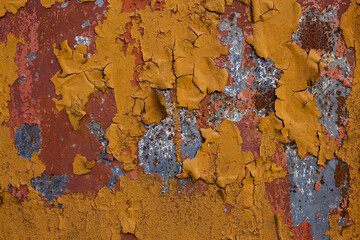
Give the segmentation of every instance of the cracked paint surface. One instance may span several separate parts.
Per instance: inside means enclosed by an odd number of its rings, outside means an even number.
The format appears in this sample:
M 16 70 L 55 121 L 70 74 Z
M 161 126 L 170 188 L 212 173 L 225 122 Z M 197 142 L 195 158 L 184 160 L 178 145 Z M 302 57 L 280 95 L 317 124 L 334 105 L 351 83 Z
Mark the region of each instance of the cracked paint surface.
M 70 1 L 60 0 L 0 0 L 0 175 L 0 238 L 9 239 L 223 239 L 359 239 L 360 228 L 359 142 L 360 132 L 358 52 L 360 35 L 358 31 L 359 2 L 354 0 L 331 0 L 325 1 L 303 0 L 91 0 Z

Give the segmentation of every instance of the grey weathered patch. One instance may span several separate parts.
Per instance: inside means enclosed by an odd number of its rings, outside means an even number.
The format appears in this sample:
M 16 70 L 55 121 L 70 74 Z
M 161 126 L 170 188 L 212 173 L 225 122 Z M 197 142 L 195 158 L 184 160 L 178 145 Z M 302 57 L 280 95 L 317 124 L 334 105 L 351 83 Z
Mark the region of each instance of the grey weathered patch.
M 304 48 L 307 48 L 306 43 L 303 42 L 302 39 L 306 41 L 308 38 L 302 38 L 302 34 L 310 37 L 313 44 L 314 44 L 320 48 L 323 54 L 335 55 L 337 47 L 339 37 L 341 33 L 338 28 L 334 27 L 335 25 L 334 21 L 335 21 L 337 14 L 337 8 L 334 6 L 328 9 L 324 9 L 321 15 L 316 8 L 311 5 L 299 19 L 299 26 L 296 33 L 294 33 L 292 37 L 294 43 L 297 43 Z M 321 32 L 320 36 L 315 34 L 320 34 L 312 31 L 310 34 L 308 27 L 314 26 L 316 25 Z
M 111 162 L 103 158 L 108 154 L 106 149 L 108 145 L 108 141 L 105 137 L 105 132 L 101 127 L 100 123 L 95 121 L 96 120 L 92 120 L 86 125 L 88 128 L 90 133 L 94 135 L 101 144 L 103 146 L 103 150 L 101 152 L 98 156 L 99 160 L 97 161 L 99 162 L 104 159 L 105 160 L 105 164 L 107 165 L 111 164 Z
M 44 172 L 41 177 L 33 178 L 31 180 L 31 186 L 39 193 L 43 195 L 46 200 L 51 202 L 58 197 L 62 197 L 62 192 L 67 189 L 67 184 L 69 180 L 69 178 L 67 174 L 56 176 L 57 175 L 48 177 Z
M 124 175 L 120 167 L 118 166 L 114 166 L 113 168 L 112 166 L 112 170 L 111 168 L 113 174 L 112 175 L 107 186 L 110 190 L 116 183 L 117 185 L 118 181 L 117 179 L 116 181 L 116 177 L 117 175 L 120 179 Z
M 41 139 L 41 131 L 40 127 L 36 124 L 31 126 L 26 123 L 25 123 L 16 131 L 15 136 L 15 141 L 16 147 L 18 150 L 18 155 L 26 159 L 31 159 L 33 153 L 39 153 L 41 149 L 40 148 L 42 140 Z
M 195 158 L 197 152 L 200 148 L 202 139 L 199 131 L 196 127 L 196 111 L 190 111 L 184 108 L 179 108 L 175 111 L 174 103 L 170 101 L 169 91 L 158 91 L 164 94 L 165 97 L 167 117 L 160 122 L 159 124 L 155 123 L 149 125 L 145 125 L 146 132 L 140 140 L 138 144 L 140 165 L 144 167 L 145 173 L 150 174 L 158 173 L 166 182 L 169 179 L 174 177 L 182 171 L 182 163 L 177 161 L 175 138 L 175 127 L 177 118 L 180 124 L 180 135 L 182 143 L 180 146 L 183 157 Z
M 149 125 L 145 125 L 146 132 L 140 140 L 138 144 L 140 165 L 144 167 L 145 173 L 150 174 L 158 173 L 165 180 L 173 177 L 177 174 L 181 172 L 182 164 L 177 162 L 176 153 L 176 147 L 174 142 L 175 132 L 174 128 L 175 124 L 174 108 L 174 104 L 169 101 L 170 96 L 168 91 L 163 91 L 166 103 L 165 105 L 168 116 L 159 123 L 153 123 Z
M 231 21 L 227 19 L 220 24 L 219 29 L 228 32 L 227 36 L 222 39 L 223 43 L 229 46 L 229 55 L 226 57 L 229 59 L 230 67 L 224 65 L 229 74 L 234 79 L 234 83 L 224 87 L 224 94 L 228 97 L 234 98 L 233 100 L 226 98 L 227 105 L 220 108 L 215 114 L 214 118 L 218 119 L 225 118 L 231 121 L 236 122 L 240 121 L 248 111 L 243 112 L 236 107 L 236 104 L 238 95 L 246 89 L 255 90 L 264 93 L 270 91 L 274 92 L 280 77 L 281 70 L 275 68 L 274 63 L 270 60 L 265 60 L 257 56 L 255 52 L 249 55 L 255 63 L 257 67 L 250 67 L 242 68 L 244 59 L 243 50 L 245 39 L 243 35 L 242 29 L 237 26 L 237 19 L 239 13 L 234 12 L 230 14 L 233 16 Z M 256 114 L 264 117 L 268 112 L 263 109 L 255 109 L 254 110 Z M 252 88 L 248 85 L 247 81 L 251 76 L 254 77 L 253 84 Z M 211 97 L 213 102 L 219 101 L 223 96 L 215 96 Z M 221 120 L 217 120 L 216 125 L 220 124 Z M 274 99 L 275 101 L 275 96 L 273 92 Z
M 314 97 L 317 107 L 321 113 L 321 117 L 319 120 L 320 123 L 324 124 L 329 131 L 333 137 L 338 138 L 338 131 L 340 126 L 343 122 L 347 116 L 345 105 L 345 101 L 347 97 L 350 92 L 350 89 L 343 86 L 339 80 L 333 80 L 329 77 L 326 76 L 316 81 L 314 85 L 308 88 L 308 91 L 312 93 Z
M 194 111 L 189 111 L 183 108 L 179 108 L 178 114 L 178 118 L 181 126 L 181 131 L 180 135 L 181 135 L 182 144 L 180 145 L 181 149 L 181 152 L 184 157 L 189 157 L 190 159 L 195 157 L 198 150 L 201 148 L 202 142 L 201 143 L 202 138 L 199 131 L 196 127 L 196 122 L 197 120 L 195 116 Z
M 328 216 L 331 208 L 332 209 L 340 207 L 342 198 L 340 192 L 340 188 L 336 187 L 334 175 L 338 159 L 333 159 L 328 161 L 323 171 L 320 171 L 320 167 L 317 163 L 317 158 L 311 156 L 303 159 L 297 156 L 297 148 L 288 146 L 285 152 L 287 156 L 287 165 L 290 171 L 289 178 L 291 183 L 290 187 L 291 211 L 291 215 L 293 222 L 293 226 L 300 225 L 305 220 L 312 225 L 311 233 L 314 239 L 329 239 L 329 237 L 323 234 L 328 230 L 329 226 Z M 320 191 L 315 191 L 315 185 L 317 181 L 321 181 Z

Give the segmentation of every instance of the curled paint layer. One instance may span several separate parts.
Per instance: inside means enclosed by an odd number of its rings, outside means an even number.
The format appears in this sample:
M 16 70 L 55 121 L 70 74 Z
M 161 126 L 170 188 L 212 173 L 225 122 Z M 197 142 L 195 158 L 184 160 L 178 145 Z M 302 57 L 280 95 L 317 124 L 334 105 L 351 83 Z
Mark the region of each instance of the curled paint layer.
M 253 35 L 246 40 L 253 45 L 258 55 L 267 59 L 270 58 L 283 73 L 276 89 L 275 114 L 284 123 L 281 132 L 283 140 L 288 141 L 295 141 L 299 149 L 299 155 L 303 158 L 305 154 L 309 153 L 315 156 L 320 156 L 319 163 L 323 165 L 325 161 L 333 158 L 336 148 L 336 144 L 328 147 L 329 140 L 325 135 L 324 129 L 318 121 L 321 116 L 312 95 L 306 91 L 308 84 L 312 84 L 316 81 L 324 67 L 325 64 L 320 61 L 320 56 L 312 49 L 307 55 L 298 45 L 291 43 L 291 34 L 296 31 L 301 13 L 300 5 L 294 1 L 260 1 L 251 2 L 253 27 Z M 319 153 L 319 148 L 326 152 L 327 153 Z
M 59 51 L 54 43 L 54 53 L 56 56 L 62 69 L 62 72 L 59 71 L 51 80 L 55 87 L 55 93 L 62 96 L 62 100 L 53 99 L 56 104 L 56 107 L 58 111 L 65 109 L 71 124 L 75 130 L 79 130 L 80 126 L 79 121 L 86 115 L 85 106 L 88 100 L 89 96 L 97 90 L 105 91 L 106 87 L 106 80 L 104 77 L 104 68 L 101 68 L 95 61 L 87 60 L 84 56 L 86 53 L 86 46 L 82 45 L 78 45 L 74 51 L 71 50 L 66 40 L 61 43 L 61 48 Z
M 202 135 L 206 140 L 201 149 L 193 159 L 188 159 L 183 162 L 183 173 L 177 176 L 183 178 L 190 175 L 194 181 L 198 179 L 201 179 L 208 183 L 215 183 L 220 187 L 224 188 L 227 184 L 231 184 L 237 181 L 240 183 L 245 176 L 245 164 L 252 162 L 254 158 L 251 152 L 243 152 L 241 149 L 242 140 L 238 129 L 230 120 L 225 120 L 217 127 L 217 131 L 213 131 L 210 129 L 202 129 L 201 131 Z
M 225 85 L 227 80 L 227 73 L 225 69 L 220 69 L 216 67 L 213 60 L 228 53 L 227 48 L 221 45 L 217 38 L 217 28 L 219 24 L 219 20 L 218 16 L 205 6 L 209 4 L 216 9 L 226 7 L 223 1 L 184 1 L 178 2 L 173 0 L 167 2 L 163 11 L 152 11 L 150 7 L 139 12 L 141 19 L 137 26 L 144 31 L 137 33 L 134 37 L 139 39 L 142 49 L 142 57 L 144 61 L 144 71 L 139 77 L 141 81 L 149 81 L 152 87 L 163 89 L 176 88 L 177 94 L 177 101 L 180 106 L 190 109 L 197 109 L 200 102 L 206 95 L 218 91 L 223 91 Z

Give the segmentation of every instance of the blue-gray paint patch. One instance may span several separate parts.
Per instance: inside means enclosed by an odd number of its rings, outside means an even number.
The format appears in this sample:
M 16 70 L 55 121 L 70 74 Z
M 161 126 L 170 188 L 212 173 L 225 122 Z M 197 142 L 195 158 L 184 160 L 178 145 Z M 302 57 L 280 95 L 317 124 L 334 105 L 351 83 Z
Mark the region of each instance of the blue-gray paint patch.
M 27 56 L 26 59 L 26 60 L 30 61 L 35 59 L 37 56 L 35 53 L 31 53 L 33 54 Z
M 98 7 L 102 7 L 104 3 L 104 1 L 102 0 L 96 0 L 95 3 Z
M 276 68 L 274 63 L 270 60 L 266 61 L 255 54 L 254 55 L 253 53 L 252 58 L 256 65 L 256 67 L 251 69 L 252 76 L 254 76 L 253 87 L 254 89 L 259 90 L 263 89 L 264 90 L 274 89 L 277 88 L 278 81 L 279 81 L 281 77 L 282 71 Z
M 179 108 L 178 117 L 181 127 L 181 131 L 180 135 L 181 135 L 182 144 L 180 145 L 181 149 L 182 155 L 191 159 L 195 157 L 197 152 L 201 147 L 202 145 L 202 141 L 201 143 L 202 138 L 199 131 L 196 127 L 196 122 L 197 120 L 195 116 L 194 111 L 190 111 L 183 108 Z
M 174 142 L 175 133 L 174 128 L 174 122 L 170 119 L 164 119 L 158 124 L 154 123 L 146 126 L 146 132 L 139 142 L 138 146 L 139 152 L 139 157 L 141 161 L 140 165 L 144 166 L 145 173 L 150 174 L 158 173 L 163 179 L 173 178 L 177 174 L 181 172 L 181 164 L 176 161 L 176 148 Z
M 66 2 L 61 4 L 61 8 L 66 8 L 68 6 L 69 2 Z
M 233 15 L 232 22 L 227 19 L 220 24 L 219 29 L 222 31 L 228 31 L 228 35 L 222 39 L 225 44 L 229 46 L 229 54 L 228 58 L 231 65 L 231 67 L 224 65 L 224 66 L 227 71 L 235 81 L 234 85 L 225 86 L 224 93 L 229 96 L 236 97 L 241 92 L 245 89 L 250 87 L 246 83 L 250 73 L 247 69 L 242 69 L 243 57 L 243 43 L 245 40 L 242 29 L 237 26 L 237 18 L 240 14 L 236 12 L 232 12 L 231 15 Z
M 31 159 L 33 153 L 39 153 L 41 149 L 40 148 L 42 140 L 41 139 L 41 131 L 40 127 L 36 124 L 31 126 L 26 123 L 25 123 L 16 131 L 15 136 L 15 141 L 16 147 L 18 150 L 18 155 L 26 159 Z
M 182 169 L 182 163 L 177 162 L 176 153 L 176 147 L 174 142 L 175 132 L 174 128 L 175 124 L 174 108 L 174 104 L 170 102 L 170 96 L 169 91 L 162 91 L 165 97 L 165 105 L 168 116 L 159 123 L 153 123 L 149 125 L 145 125 L 146 132 L 140 140 L 138 144 L 140 165 L 144 167 L 145 173 L 150 174 L 158 173 L 162 179 L 167 180 L 174 177 L 177 174 L 181 173 Z
M 322 49 L 322 53 L 325 54 L 335 55 L 337 47 L 338 41 L 339 36 L 341 35 L 341 31 L 333 26 L 335 25 L 334 21 L 337 15 L 337 8 L 334 6 L 328 9 L 324 9 L 321 15 L 318 10 L 314 6 L 309 6 L 304 14 L 300 17 L 299 22 L 299 27 L 296 33 L 293 34 L 293 42 L 298 43 L 301 47 L 303 44 L 301 41 L 301 36 L 303 32 L 308 30 L 303 27 L 304 26 L 312 25 L 318 22 L 324 30 L 328 43 L 326 47 L 330 46 L 333 47 L 329 50 Z M 324 29 L 325 23 L 332 29 Z
M 69 178 L 67 174 L 56 176 L 58 175 L 48 177 L 44 172 L 41 177 L 39 177 L 31 179 L 31 185 L 38 193 L 43 195 L 46 200 L 51 202 L 52 201 L 58 197 L 62 197 L 62 192 L 67 189 L 67 184 L 69 180 Z
M 321 113 L 321 117 L 318 122 L 322 123 L 327 128 L 333 137 L 337 138 L 339 128 L 347 116 L 347 113 L 345 107 L 345 101 L 351 89 L 343 86 L 339 80 L 334 80 L 329 77 L 325 76 L 316 81 L 314 85 L 310 87 L 308 87 L 308 91 L 313 95 L 318 108 Z
M 112 166 L 112 170 L 111 168 L 113 174 L 112 175 L 107 186 L 110 189 L 116 184 L 119 182 L 116 180 L 116 176 L 118 176 L 120 178 L 124 175 L 120 167 L 118 166 L 114 166 L 113 168 Z
M 300 225 L 305 220 L 312 225 L 311 233 L 314 239 L 329 239 L 329 237 L 324 235 L 329 228 L 329 224 L 328 217 L 330 210 L 335 208 L 340 207 L 342 199 L 340 191 L 340 187 L 336 187 L 334 175 L 338 161 L 337 159 L 333 159 L 327 162 L 326 166 L 323 171 L 320 171 L 320 167 L 317 163 L 317 158 L 313 157 L 310 157 L 303 159 L 297 156 L 297 148 L 288 146 L 285 152 L 287 156 L 287 165 L 290 171 L 289 177 L 291 184 L 290 184 L 291 214 L 294 226 Z M 317 181 L 322 182 L 319 192 L 315 190 L 315 185 Z M 320 213 L 319 217 L 315 214 Z
M 108 145 L 108 141 L 105 137 L 105 132 L 101 127 L 100 122 L 96 122 L 96 121 L 92 119 L 89 123 L 86 124 L 87 128 L 88 126 L 89 131 L 92 135 L 96 136 L 97 140 L 100 142 L 103 147 L 103 149 L 102 151 L 98 156 L 100 162 L 106 155 L 107 157 L 107 151 L 106 149 Z M 106 164 L 107 165 L 111 164 L 111 162 L 107 160 L 104 159 Z
M 349 76 L 351 71 L 353 71 L 353 70 L 352 66 L 351 68 L 349 62 L 346 56 L 341 56 L 341 57 L 325 55 L 323 58 L 322 58 L 325 63 L 328 64 L 329 68 L 334 68 L 338 67 L 342 70 L 342 74 L 344 78 L 350 77 Z
M 91 40 L 92 39 L 87 37 L 81 36 L 75 36 L 75 41 L 78 43 L 74 45 L 74 49 L 75 48 L 79 45 L 90 46 Z
M 220 110 L 214 113 L 214 118 L 217 120 L 211 119 L 209 121 L 214 121 L 216 126 L 221 123 L 221 118 L 225 118 L 231 121 L 236 122 L 240 121 L 247 112 L 248 111 L 243 112 L 236 108 L 237 96 L 246 89 L 255 90 L 258 92 L 264 93 L 270 91 L 272 95 L 274 95 L 274 91 L 280 78 L 281 71 L 275 68 L 274 63 L 270 60 L 266 61 L 258 56 L 255 52 L 254 52 L 248 56 L 255 62 L 256 67 L 250 67 L 242 68 L 244 55 L 243 54 L 243 44 L 245 40 L 242 29 L 237 26 L 237 19 L 240 14 L 236 12 L 231 12 L 232 17 L 227 19 L 221 23 L 219 27 L 221 31 L 227 31 L 227 36 L 222 38 L 223 43 L 229 46 L 229 52 L 228 59 L 231 66 L 229 68 L 225 63 L 224 66 L 229 74 L 234 80 L 234 84 L 227 85 L 224 89 L 223 93 L 227 96 L 226 101 L 227 105 L 220 106 Z M 255 109 L 254 110 L 256 114 L 264 117 L 269 112 L 264 109 Z M 247 81 L 251 75 L 254 77 L 253 83 L 254 83 L 252 88 L 248 85 Z M 222 96 L 216 96 L 214 95 L 211 100 L 215 102 L 223 98 Z M 229 99 L 230 96 L 234 99 Z
M 91 21 L 87 20 L 80 26 L 83 28 L 87 27 L 90 23 L 90 22 Z
M 167 191 L 167 180 L 174 177 L 178 174 L 182 172 L 182 163 L 177 162 L 176 149 L 176 145 L 174 141 L 176 120 L 179 120 L 181 130 L 180 135 L 182 142 L 180 146 L 183 157 L 195 158 L 197 152 L 201 147 L 202 143 L 202 139 L 199 131 L 196 127 L 196 111 L 190 111 L 184 108 L 178 108 L 177 112 L 174 111 L 174 104 L 170 100 L 170 95 L 169 91 L 158 91 L 164 94 L 165 98 L 165 106 L 167 114 L 166 118 L 162 120 L 159 124 L 155 123 L 149 125 L 145 125 L 146 132 L 140 140 L 138 144 L 140 165 L 144 167 L 145 173 L 150 174 L 156 173 L 161 176 L 161 178 L 165 180 L 165 189 L 161 192 Z

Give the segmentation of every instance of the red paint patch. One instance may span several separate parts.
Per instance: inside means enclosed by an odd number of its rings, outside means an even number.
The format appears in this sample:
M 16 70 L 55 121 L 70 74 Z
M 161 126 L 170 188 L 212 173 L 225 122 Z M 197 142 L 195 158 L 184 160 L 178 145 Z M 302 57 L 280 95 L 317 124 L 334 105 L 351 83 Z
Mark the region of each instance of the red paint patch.
M 75 36 L 82 36 L 91 39 L 88 53 L 96 53 L 95 45 L 96 35 L 94 30 L 100 20 L 104 19 L 102 13 L 107 6 L 99 7 L 92 2 L 85 3 L 69 2 L 67 7 L 61 9 L 61 4 L 57 3 L 49 9 L 42 7 L 39 1 L 32 0 L 27 3 L 26 7 L 20 10 L 16 16 L 8 15 L 0 21 L 0 27 L 6 33 L 12 32 L 15 36 L 24 38 L 26 44 L 21 46 L 17 55 L 16 62 L 20 68 L 19 75 L 25 77 L 24 83 L 16 82 L 12 88 L 12 101 L 9 106 L 11 120 L 8 125 L 12 130 L 26 122 L 30 124 L 38 123 L 41 128 L 42 142 L 41 151 L 39 155 L 40 160 L 46 165 L 46 175 L 56 175 L 69 174 L 68 192 L 82 192 L 88 195 L 92 192 L 96 192 L 108 183 L 111 173 L 111 166 L 106 166 L 102 163 L 97 163 L 90 174 L 82 176 L 72 176 L 72 164 L 76 154 L 82 154 L 90 161 L 97 160 L 97 155 L 102 151 L 103 147 L 96 137 L 90 133 L 86 125 L 90 121 L 90 117 L 101 124 L 102 129 L 106 129 L 111 123 L 116 110 L 115 102 L 112 90 L 108 90 L 104 93 L 98 92 L 90 97 L 86 109 L 88 115 L 80 121 L 81 131 L 74 131 L 64 110 L 59 112 L 56 109 L 52 98 L 56 98 L 54 86 L 49 80 L 61 69 L 53 52 L 53 44 L 59 45 L 62 41 L 67 40 L 72 48 L 76 43 Z M 31 61 L 26 59 L 27 54 L 31 56 L 33 52 L 38 56 Z M 89 25 L 83 28 L 82 25 L 85 21 L 89 21 Z M 0 39 L 2 42 L 7 34 L 1 34 Z
M 12 187 L 8 190 L 10 194 L 17 198 L 22 202 L 23 201 L 25 201 L 29 191 L 28 192 L 28 187 L 23 185 L 22 185 L 18 188 Z
M 126 234 L 122 236 L 122 240 L 137 240 L 137 238 L 132 234 Z
M 273 213 L 277 214 L 281 214 L 283 216 L 283 220 L 291 229 L 293 222 L 291 216 L 291 208 L 290 203 L 291 203 L 289 191 L 290 185 L 290 180 L 287 175 L 285 178 L 280 179 L 276 179 L 270 183 L 265 183 L 266 196 L 271 206 Z M 287 157 L 284 152 L 284 148 L 281 144 L 272 157 L 272 161 L 277 164 L 282 165 L 289 174 L 289 170 L 286 164 Z
M 320 186 L 321 186 L 319 181 L 318 180 L 315 184 L 314 190 L 315 189 L 316 191 L 320 191 Z
M 224 203 L 224 211 L 226 215 L 230 216 L 231 215 L 231 211 L 233 208 L 233 206 L 227 203 Z
M 310 231 L 312 227 L 311 224 L 306 222 L 306 220 L 305 219 L 301 225 L 298 225 L 292 228 L 293 236 L 294 239 L 297 240 L 312 240 L 313 238 L 313 237 Z
M 185 186 L 180 186 L 180 183 L 178 183 L 178 187 L 180 188 L 179 196 L 183 194 L 189 197 L 190 197 L 195 194 L 201 194 L 208 190 L 208 184 L 203 181 L 200 179 L 195 182 L 194 183 L 191 179 L 187 178 L 186 181 Z
M 241 145 L 243 151 L 251 151 L 256 159 L 260 156 L 259 150 L 261 142 L 261 134 L 257 129 L 257 127 L 261 118 L 261 117 L 258 116 L 252 111 L 245 115 L 242 120 L 236 123 L 234 123 L 238 128 L 243 142 Z

